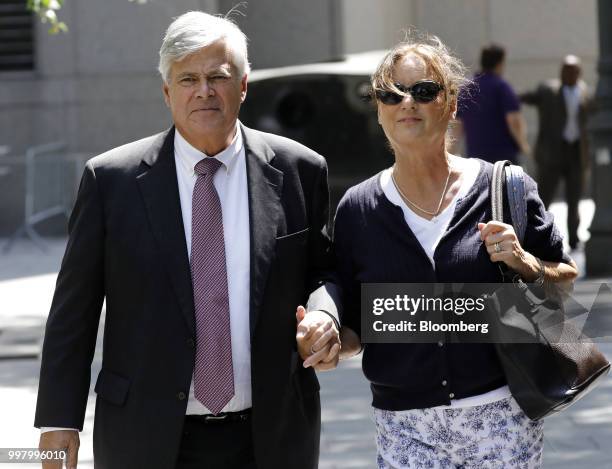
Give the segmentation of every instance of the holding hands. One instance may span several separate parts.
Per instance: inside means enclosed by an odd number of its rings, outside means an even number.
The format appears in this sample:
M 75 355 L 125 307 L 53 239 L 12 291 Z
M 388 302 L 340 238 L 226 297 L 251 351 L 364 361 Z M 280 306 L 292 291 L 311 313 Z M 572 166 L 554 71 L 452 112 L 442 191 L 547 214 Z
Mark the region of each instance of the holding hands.
M 322 311 L 312 311 L 308 312 L 303 306 L 298 306 L 296 313 L 297 325 L 296 341 L 300 356 L 304 361 L 303 366 L 306 368 L 311 366 L 318 371 L 324 371 L 332 369 L 337 366 L 341 346 L 339 332 L 335 323 L 331 316 Z

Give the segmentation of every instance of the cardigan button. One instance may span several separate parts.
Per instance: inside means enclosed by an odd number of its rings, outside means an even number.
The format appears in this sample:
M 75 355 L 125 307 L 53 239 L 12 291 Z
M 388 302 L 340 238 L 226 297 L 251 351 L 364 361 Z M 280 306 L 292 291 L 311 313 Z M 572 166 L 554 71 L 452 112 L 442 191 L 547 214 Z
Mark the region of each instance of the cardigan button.
M 443 347 L 444 345 L 445 344 L 441 341 L 438 341 L 437 345 L 440 347 Z
M 454 393 L 450 393 L 449 396 L 450 399 L 454 399 L 455 395 Z
M 442 386 L 447 386 L 448 383 L 447 380 L 444 380 L 441 382 Z

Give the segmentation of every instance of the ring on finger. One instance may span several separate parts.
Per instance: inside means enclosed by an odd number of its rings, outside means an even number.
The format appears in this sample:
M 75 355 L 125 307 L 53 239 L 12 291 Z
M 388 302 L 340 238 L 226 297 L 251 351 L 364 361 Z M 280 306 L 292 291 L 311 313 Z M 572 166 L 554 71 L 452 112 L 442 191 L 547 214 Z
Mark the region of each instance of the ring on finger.
M 494 248 L 496 253 L 499 253 L 503 250 L 500 248 L 500 244 L 501 243 L 497 242 L 495 243 L 494 244 Z

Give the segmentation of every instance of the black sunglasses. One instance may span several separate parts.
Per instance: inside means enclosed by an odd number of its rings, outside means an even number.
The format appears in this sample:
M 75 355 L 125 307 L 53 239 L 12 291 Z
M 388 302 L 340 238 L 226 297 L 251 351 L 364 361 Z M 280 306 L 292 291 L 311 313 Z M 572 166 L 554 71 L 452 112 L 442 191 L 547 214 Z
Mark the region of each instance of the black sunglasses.
M 394 83 L 394 86 L 403 93 L 409 93 L 416 102 L 421 103 L 428 103 L 434 100 L 443 88 L 443 86 L 434 81 L 428 80 L 424 80 L 415 83 L 411 86 L 406 86 L 399 83 Z M 376 99 L 386 105 L 397 105 L 403 100 L 405 95 L 399 94 L 393 91 L 383 90 L 376 90 L 375 93 Z

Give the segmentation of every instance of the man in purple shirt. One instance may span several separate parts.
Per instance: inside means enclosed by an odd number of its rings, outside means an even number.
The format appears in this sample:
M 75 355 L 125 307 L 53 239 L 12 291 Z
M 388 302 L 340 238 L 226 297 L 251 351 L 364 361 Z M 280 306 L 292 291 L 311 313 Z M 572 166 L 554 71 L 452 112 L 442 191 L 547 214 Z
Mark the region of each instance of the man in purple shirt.
M 457 118 L 459 119 L 457 135 L 461 135 L 462 128 L 466 142 L 466 156 L 480 158 L 491 162 L 507 159 L 517 165 L 519 151 L 528 155 L 530 151 L 526 136 L 526 125 L 520 110 L 520 101 L 509 84 L 502 77 L 505 65 L 505 50 L 500 46 L 493 44 L 482 49 L 480 58 L 481 72 L 475 75 L 473 83 L 460 94 Z

